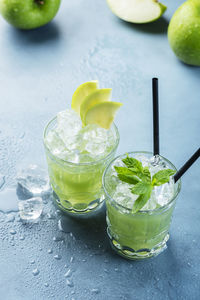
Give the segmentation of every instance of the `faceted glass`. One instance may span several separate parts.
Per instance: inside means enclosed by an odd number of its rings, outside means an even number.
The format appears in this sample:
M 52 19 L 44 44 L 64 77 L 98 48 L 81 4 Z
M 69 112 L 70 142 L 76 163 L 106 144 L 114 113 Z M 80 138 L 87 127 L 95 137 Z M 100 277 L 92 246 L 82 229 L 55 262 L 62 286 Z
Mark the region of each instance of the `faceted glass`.
M 104 195 L 102 185 L 102 176 L 105 169 L 108 164 L 114 157 L 119 141 L 119 135 L 117 127 L 113 124 L 111 129 L 115 139 L 115 143 L 109 154 L 98 160 L 86 163 L 75 163 L 64 160 L 53 155 L 45 143 L 45 138 L 50 130 L 55 129 L 57 122 L 56 116 L 46 127 L 44 133 L 44 144 L 51 186 L 52 186 L 54 193 L 54 198 L 58 206 L 63 210 L 71 214 L 84 214 L 96 210 L 102 203 L 104 199 Z
M 112 167 L 114 166 L 117 159 L 127 157 L 123 155 L 116 158 L 109 164 L 104 173 L 103 178 L 103 185 L 106 197 L 107 215 L 107 232 L 113 249 L 117 251 L 118 254 L 130 259 L 140 259 L 158 255 L 160 253 L 167 247 L 166 243 L 169 238 L 169 231 L 171 220 L 177 197 L 180 191 L 181 185 L 180 180 L 175 184 L 175 188 L 173 196 L 165 206 L 152 210 L 140 211 L 132 214 L 131 209 L 124 207 L 118 203 L 111 196 L 115 188 L 115 184 L 111 179 Z M 147 152 L 129 152 L 130 156 L 133 157 L 136 155 L 140 154 L 150 157 L 154 154 Z M 176 170 L 175 166 L 169 161 L 163 157 L 162 158 L 172 170 Z

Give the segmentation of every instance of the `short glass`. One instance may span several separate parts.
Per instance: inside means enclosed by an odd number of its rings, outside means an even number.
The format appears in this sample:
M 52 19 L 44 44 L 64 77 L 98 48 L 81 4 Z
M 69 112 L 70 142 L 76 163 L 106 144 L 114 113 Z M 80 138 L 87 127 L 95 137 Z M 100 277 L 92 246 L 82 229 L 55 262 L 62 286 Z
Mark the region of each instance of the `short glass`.
M 109 162 L 114 158 L 119 142 L 119 133 L 115 123 L 111 127 L 115 140 L 115 143 L 110 153 L 101 159 L 86 163 L 73 163 L 59 158 L 52 154 L 45 143 L 45 138 L 50 130 L 54 129 L 57 124 L 57 117 L 54 117 L 47 125 L 44 131 L 44 137 L 43 137 L 50 181 L 54 193 L 54 200 L 60 209 L 70 214 L 75 215 L 86 214 L 98 209 L 104 201 L 104 192 L 102 186 L 102 176 L 105 169 Z
M 132 213 L 131 210 L 119 204 L 111 197 L 113 189 L 115 188 L 111 182 L 110 175 L 117 159 L 126 157 L 126 155 L 121 155 L 114 159 L 107 167 L 103 176 L 103 185 L 106 199 L 107 215 L 107 231 L 112 248 L 120 255 L 129 259 L 139 259 L 148 258 L 159 254 L 167 248 L 166 242 L 169 240 L 169 231 L 171 220 L 177 197 L 181 188 L 181 184 L 180 179 L 175 185 L 175 191 L 173 196 L 169 203 L 162 207 L 152 210 L 141 211 L 136 213 Z M 131 157 L 140 154 L 144 155 L 150 158 L 154 154 L 149 152 L 129 152 Z M 169 165 L 171 169 L 176 170 L 175 166 L 169 161 L 163 157 L 161 158 Z

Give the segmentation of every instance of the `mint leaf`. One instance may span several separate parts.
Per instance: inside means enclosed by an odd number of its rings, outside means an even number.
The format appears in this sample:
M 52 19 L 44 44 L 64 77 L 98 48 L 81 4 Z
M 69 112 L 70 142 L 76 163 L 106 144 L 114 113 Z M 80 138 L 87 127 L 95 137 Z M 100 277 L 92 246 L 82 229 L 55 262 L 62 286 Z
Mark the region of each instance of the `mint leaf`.
M 170 176 L 174 175 L 177 172 L 174 170 L 169 169 L 165 169 L 160 171 L 159 171 L 155 174 L 153 175 L 152 180 L 152 186 L 159 186 L 165 183 L 169 182 L 170 178 Z
M 125 165 L 129 168 L 132 168 L 142 171 L 143 167 L 142 168 L 142 163 L 136 159 L 128 156 L 128 154 L 126 158 L 122 160 Z
M 135 184 L 139 182 L 139 181 L 138 177 L 134 175 L 134 173 L 127 168 L 125 167 L 119 167 L 115 166 L 115 170 L 116 170 L 118 174 L 118 178 L 122 181 L 132 184 Z
M 126 175 L 133 175 L 134 174 L 135 176 L 134 172 L 132 172 L 129 168 L 125 167 L 121 167 L 115 166 L 114 167 L 117 173 L 123 174 Z
M 150 185 L 148 192 L 144 194 L 142 194 L 138 197 L 134 203 L 132 210 L 132 213 L 136 213 L 137 212 L 141 209 L 142 209 L 149 199 L 151 195 L 152 188 Z
M 136 184 L 135 185 L 132 189 L 131 187 L 131 191 L 133 194 L 142 195 L 140 194 L 145 194 L 149 192 L 151 188 L 151 184 L 149 184 L 145 182 L 140 182 Z
M 151 174 L 148 167 L 144 167 L 142 173 L 142 179 L 148 183 L 150 184 L 151 182 Z
M 118 177 L 120 180 L 130 184 L 137 184 L 139 181 L 138 177 L 137 177 L 134 175 L 128 175 L 122 174 L 118 174 Z

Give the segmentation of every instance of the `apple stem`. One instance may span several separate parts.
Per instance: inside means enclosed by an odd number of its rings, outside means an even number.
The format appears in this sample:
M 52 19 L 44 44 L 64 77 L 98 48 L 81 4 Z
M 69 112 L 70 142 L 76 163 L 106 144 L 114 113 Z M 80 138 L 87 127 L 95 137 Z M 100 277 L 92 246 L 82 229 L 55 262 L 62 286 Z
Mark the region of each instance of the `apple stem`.
M 43 5 L 44 4 L 44 0 L 35 0 L 37 4 Z

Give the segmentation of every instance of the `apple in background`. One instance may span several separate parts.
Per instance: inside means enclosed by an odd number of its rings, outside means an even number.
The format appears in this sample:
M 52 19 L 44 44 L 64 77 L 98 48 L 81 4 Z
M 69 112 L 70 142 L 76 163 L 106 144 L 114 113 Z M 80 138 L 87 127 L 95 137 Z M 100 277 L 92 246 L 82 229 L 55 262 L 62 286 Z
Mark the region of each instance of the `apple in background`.
M 16 27 L 20 29 L 33 29 L 44 25 L 51 21 L 55 16 L 60 6 L 61 0 L 0 0 L 0 12 L 7 22 Z
M 125 21 L 133 23 L 148 23 L 156 20 L 162 16 L 162 15 L 165 11 L 167 7 L 161 3 L 158 2 L 158 0 L 107 0 L 108 5 L 113 13 L 120 18 Z
M 168 29 L 168 39 L 171 47 L 174 52 L 178 58 L 187 64 L 193 65 L 200 66 L 200 0 L 188 0 L 181 5 L 176 11 L 173 16 L 170 22 Z

